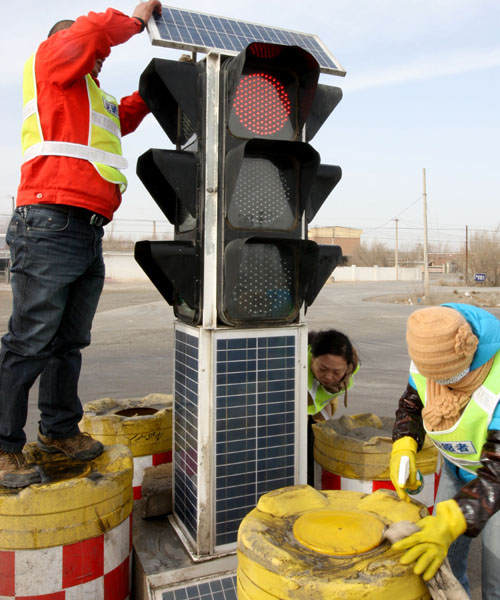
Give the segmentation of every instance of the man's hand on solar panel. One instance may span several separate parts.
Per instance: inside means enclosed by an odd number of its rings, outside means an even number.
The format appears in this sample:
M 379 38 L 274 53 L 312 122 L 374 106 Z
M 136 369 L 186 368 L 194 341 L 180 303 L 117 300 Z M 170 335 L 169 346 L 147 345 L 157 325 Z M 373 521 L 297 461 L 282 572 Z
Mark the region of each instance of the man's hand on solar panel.
M 133 12 L 132 17 L 139 19 L 146 25 L 153 13 L 160 15 L 161 13 L 162 4 L 160 0 L 148 0 L 139 3 Z

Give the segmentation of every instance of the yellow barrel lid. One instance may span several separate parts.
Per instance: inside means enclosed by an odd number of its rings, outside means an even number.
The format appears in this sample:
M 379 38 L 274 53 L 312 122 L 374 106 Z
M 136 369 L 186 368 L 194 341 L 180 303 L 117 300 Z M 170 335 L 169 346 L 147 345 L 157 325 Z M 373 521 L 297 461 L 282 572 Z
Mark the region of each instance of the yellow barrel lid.
M 304 546 L 318 553 L 337 556 L 350 556 L 364 553 L 378 546 L 381 542 L 385 525 L 376 515 L 354 511 L 318 510 L 305 513 L 296 520 L 293 527 L 293 534 L 297 541 Z

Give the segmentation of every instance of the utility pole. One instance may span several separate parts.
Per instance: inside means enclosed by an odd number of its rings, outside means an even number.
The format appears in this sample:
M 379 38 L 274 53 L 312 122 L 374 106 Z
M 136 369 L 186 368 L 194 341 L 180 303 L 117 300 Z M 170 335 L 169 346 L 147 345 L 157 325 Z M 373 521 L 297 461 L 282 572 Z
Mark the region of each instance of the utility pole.
M 398 220 L 396 217 L 395 222 L 395 271 L 396 281 L 400 280 L 399 279 L 399 269 L 398 264 L 399 266 L 398 253 Z
M 426 171 L 424 167 L 423 172 L 423 194 L 424 226 L 424 244 L 423 249 L 424 271 L 424 298 L 428 301 L 430 296 L 429 283 L 428 258 L 428 243 L 427 220 L 427 205 L 426 182 Z
M 465 285 L 468 286 L 468 227 L 466 224 L 465 235 L 465 271 L 464 275 L 465 279 Z

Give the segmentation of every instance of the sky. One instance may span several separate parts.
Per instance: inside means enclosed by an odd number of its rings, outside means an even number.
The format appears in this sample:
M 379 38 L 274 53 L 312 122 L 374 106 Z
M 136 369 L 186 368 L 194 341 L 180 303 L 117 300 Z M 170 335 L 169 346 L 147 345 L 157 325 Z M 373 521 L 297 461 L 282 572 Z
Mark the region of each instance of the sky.
M 213 0 L 208 4 L 199 0 L 190 0 L 186 4 L 172 0 L 169 5 L 318 35 L 348 73 L 345 78 L 322 74 L 321 83 L 342 87 L 343 99 L 311 142 L 325 164 L 341 165 L 344 177 L 326 201 L 310 226 L 339 226 L 363 229 L 362 242 L 379 241 L 393 247 L 397 230 L 400 248 L 423 242 L 423 169 L 426 173 L 428 243 L 450 248 L 464 243 L 466 230 L 493 232 L 500 223 L 498 207 L 500 199 L 500 2 L 496 0 L 259 0 Z M 4 14 L 0 43 L 2 60 L 0 127 L 0 213 L 9 211 L 19 180 L 23 64 L 56 21 L 112 7 L 131 15 L 137 2 L 127 0 L 101 1 L 24 0 L 18 13 L 11 9 Z M 152 115 L 148 115 L 136 132 L 123 138 L 123 150 L 129 162 L 129 187 L 115 216 L 117 229 L 134 232 L 148 231 L 154 219 L 160 232 L 167 221 L 134 172 L 137 157 L 150 148 L 172 148 L 170 142 Z M 101 87 L 119 98 L 137 89 L 140 75 L 153 57 L 177 60 L 182 52 L 152 45 L 146 32 L 113 49 L 100 74 Z

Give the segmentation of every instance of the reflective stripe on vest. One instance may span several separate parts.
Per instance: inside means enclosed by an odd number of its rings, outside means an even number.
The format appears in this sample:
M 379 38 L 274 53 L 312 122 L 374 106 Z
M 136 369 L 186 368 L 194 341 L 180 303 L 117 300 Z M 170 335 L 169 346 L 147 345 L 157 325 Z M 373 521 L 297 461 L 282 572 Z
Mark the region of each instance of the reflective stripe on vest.
M 37 156 L 64 156 L 88 160 L 94 166 L 101 177 L 105 180 L 119 185 L 123 194 L 127 186 L 127 179 L 119 170 L 128 167 L 127 161 L 121 154 L 121 136 L 117 102 L 114 97 L 101 90 L 94 81 L 90 74 L 85 77 L 90 108 L 90 114 L 88 134 L 88 145 L 59 141 L 45 140 L 41 127 L 38 111 L 36 79 L 35 74 L 35 54 L 25 63 L 23 82 L 23 111 L 22 144 L 24 162 L 32 159 Z
M 344 393 L 344 389 L 335 393 L 329 392 L 322 386 L 314 376 L 311 367 L 312 354 L 311 353 L 311 348 L 309 345 L 308 350 L 308 393 L 313 402 L 313 406 L 308 404 L 308 415 L 316 415 L 322 411 L 332 399 Z M 356 369 L 349 379 L 346 389 L 350 389 L 353 385 L 353 376 L 359 369 L 359 363 Z
M 429 431 L 425 428 L 427 434 L 440 451 L 454 464 L 471 472 L 475 472 L 481 465 L 480 460 L 482 448 L 486 440 L 487 431 L 494 412 L 500 399 L 500 351 L 495 358 L 489 373 L 482 385 L 473 393 L 470 400 L 459 419 L 450 429 L 443 431 Z M 410 367 L 410 372 L 417 387 L 417 391 L 422 402 L 425 406 L 426 398 L 427 379 L 419 373 L 413 361 Z

